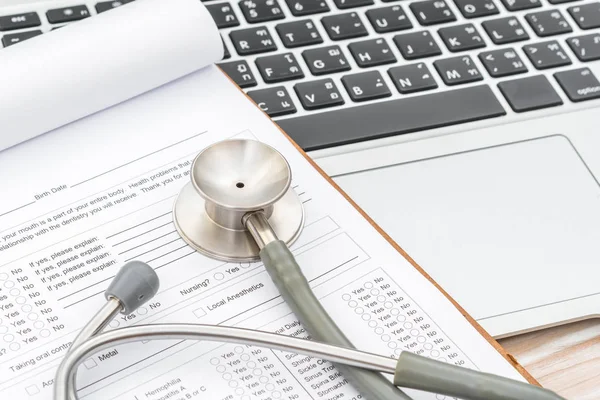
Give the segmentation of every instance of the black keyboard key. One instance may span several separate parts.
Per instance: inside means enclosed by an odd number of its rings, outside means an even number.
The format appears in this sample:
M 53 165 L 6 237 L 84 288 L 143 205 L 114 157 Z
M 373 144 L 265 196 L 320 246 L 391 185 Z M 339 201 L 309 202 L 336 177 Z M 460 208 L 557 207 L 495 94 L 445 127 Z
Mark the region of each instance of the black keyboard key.
M 571 64 L 571 60 L 557 41 L 547 41 L 549 42 L 544 42 L 527 45 L 522 48 L 529 59 L 536 69 L 540 70 L 562 66 L 569 65 Z
M 386 7 L 373 9 L 366 12 L 367 17 L 377 33 L 383 33 L 411 29 L 412 25 L 401 6 L 397 5 Z
M 558 72 L 553 75 L 561 87 L 565 92 L 571 101 L 578 102 L 600 98 L 600 83 L 591 70 L 587 67 L 574 70 Z
M 208 10 L 216 24 L 219 29 L 224 28 L 237 26 L 241 25 L 234 11 L 229 3 L 219 3 L 217 4 L 210 4 L 206 5 L 207 10 Z
M 346 89 L 352 101 L 357 102 L 372 100 L 391 96 L 391 92 L 385 83 L 379 71 L 371 71 L 351 75 L 347 75 L 342 78 L 342 82 Z
M 494 15 L 499 13 L 499 11 L 493 0 L 453 0 L 465 18 L 475 18 L 485 16 Z
M 572 32 L 572 29 L 559 10 L 549 10 L 527 14 L 525 17 L 529 24 L 539 37 L 546 37 L 565 33 Z
M 570 2 L 579 1 L 581 0 L 549 0 L 547 1 L 551 4 L 561 4 Z
M 516 17 L 507 17 L 498 19 L 486 21 L 482 23 L 483 28 L 484 28 L 489 36 L 495 44 L 505 44 L 519 41 L 528 40 L 529 36 L 519 21 Z
M 428 0 L 424 1 L 414 2 L 410 4 L 410 7 L 420 24 L 426 26 L 449 22 L 456 21 L 456 17 L 446 4 L 444 0 Z
M 313 110 L 345 104 L 341 95 L 332 79 L 326 79 L 315 81 L 299 83 L 294 86 L 294 89 L 303 106 L 307 110 Z
M 306 50 L 302 53 L 304 59 L 310 70 L 313 75 L 320 75 L 343 71 L 349 70 L 351 68 L 346 58 L 342 52 L 339 46 L 335 45 L 321 48 Z
M 469 50 L 486 47 L 485 43 L 473 24 L 469 23 L 470 24 L 458 25 L 439 29 L 438 32 L 440 36 L 446 45 L 447 48 L 452 52 L 456 52 Z
M 509 48 L 480 53 L 478 57 L 488 72 L 493 77 L 503 77 L 527 72 L 528 70 L 518 54 L 512 48 Z
M 287 5 L 294 16 L 302 16 L 309 15 L 331 11 L 325 0 L 286 0 Z
M 248 23 L 259 23 L 286 18 L 278 3 L 277 0 L 243 0 L 239 2 L 239 6 L 245 18 Z
M 410 60 L 440 55 L 441 51 L 434 39 L 428 31 L 422 31 L 420 32 L 408 33 L 394 36 L 394 41 L 396 45 L 405 59 Z
M 579 27 L 583 30 L 600 28 L 600 2 L 595 2 L 577 6 L 569 7 L 568 11 Z
M 392 52 L 384 38 L 377 38 L 379 39 L 374 39 L 353 43 L 348 46 L 358 66 L 363 68 L 397 62 L 396 58 Z
M 368 32 L 357 13 L 351 12 L 352 13 L 340 14 L 323 17 L 321 21 L 329 36 L 333 40 L 340 40 L 359 37 L 368 35 Z
M 442 78 L 445 84 L 449 86 L 468 83 L 478 81 L 483 79 L 483 77 L 474 63 L 470 56 L 460 56 L 451 58 L 438 60 L 433 63 L 435 67 Z
M 2 43 L 4 47 L 7 47 L 19 43 L 23 41 L 42 34 L 42 30 L 35 30 L 31 31 L 27 31 L 10 34 L 5 34 L 2 38 Z
M 501 82 L 497 86 L 511 107 L 516 112 L 523 112 L 561 105 L 562 101 L 548 80 L 543 74 L 536 76 Z
M 442 127 L 491 118 L 505 115 L 505 111 L 487 84 L 477 86 L 439 92 L 434 92 L 417 96 L 374 103 L 287 119 L 278 122 L 282 129 L 300 146 L 306 151 L 316 150 L 336 146 Z
M 535 8 L 542 7 L 541 0 L 502 0 L 505 7 L 510 11 L 517 11 Z
M 75 21 L 83 19 L 89 17 L 90 15 L 88 8 L 84 5 L 48 10 L 46 14 L 47 18 L 50 23 L 63 23 Z
M 375 4 L 373 0 L 333 0 L 336 5 L 337 8 L 341 9 L 345 9 L 359 7 L 364 6 L 371 5 Z
M 323 40 L 316 27 L 312 21 L 308 19 L 276 25 L 276 29 L 285 47 L 292 48 L 316 44 L 322 43 Z
M 239 55 L 248 55 L 274 51 L 278 49 L 270 33 L 266 27 L 262 26 L 261 27 L 251 28 L 233 31 L 230 32 L 230 37 L 235 48 Z
M 261 57 L 256 59 L 256 64 L 263 79 L 267 83 L 273 83 L 286 81 L 296 79 L 303 78 L 304 74 L 294 55 L 291 53 L 286 53 L 263 57 Z
M 597 60 L 600 59 L 600 33 L 596 34 L 590 34 L 582 36 L 567 39 L 568 44 L 579 60 L 584 62 Z
M 4 16 L 0 16 L 0 31 L 8 31 L 12 30 L 28 28 L 40 26 L 41 24 L 40 18 L 36 12 L 28 12 L 26 13 L 16 14 Z
M 438 86 L 434 78 L 427 67 L 424 63 L 419 63 L 417 64 L 413 64 L 400 66 L 388 69 L 388 73 L 395 85 L 398 91 L 402 94 L 406 94 L 433 89 L 437 88 Z
M 240 87 L 245 88 L 251 87 L 257 85 L 257 82 L 248 64 L 245 60 L 238 60 L 225 63 L 221 63 L 217 65 Z
M 130 3 L 134 0 L 120 0 L 116 1 L 106 1 L 97 3 L 95 6 L 97 13 L 102 13 L 109 10 L 116 8 L 117 8 L 128 3 Z
M 295 113 L 297 110 L 286 88 L 281 86 L 266 89 L 250 91 L 247 92 L 248 96 L 254 101 L 261 110 L 265 112 L 271 117 L 276 117 Z

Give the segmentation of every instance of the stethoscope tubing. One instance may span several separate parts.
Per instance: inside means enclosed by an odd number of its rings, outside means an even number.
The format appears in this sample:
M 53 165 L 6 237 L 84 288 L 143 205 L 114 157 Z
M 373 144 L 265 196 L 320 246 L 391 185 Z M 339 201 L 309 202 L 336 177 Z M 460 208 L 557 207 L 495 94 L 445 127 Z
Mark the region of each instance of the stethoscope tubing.
M 92 354 L 114 346 L 145 340 L 205 340 L 255 346 L 302 354 L 364 369 L 391 374 L 395 373 L 397 361 L 391 358 L 361 351 L 293 337 L 260 331 L 231 327 L 197 324 L 151 324 L 118 329 L 96 335 L 72 349 L 63 360 L 58 369 L 54 383 L 54 400 L 78 400 L 74 384 L 76 371 L 79 365 Z
M 133 326 L 100 333 L 118 313 L 129 314 L 155 295 L 159 288 L 159 279 L 154 270 L 146 264 L 138 261 L 129 262 L 119 271 L 105 293 L 107 302 L 81 331 L 59 367 L 54 382 L 54 400 L 77 400 L 76 379 L 78 365 L 94 353 L 110 347 L 143 340 L 204 340 L 249 345 L 306 355 L 332 362 L 364 397 L 374 400 L 405 400 L 410 399 L 399 387 L 408 388 L 471 400 L 565 400 L 554 393 L 528 384 L 434 360 L 405 351 L 400 353 L 398 360 L 349 348 L 353 345 L 319 302 L 285 240 L 281 241 L 269 221 L 276 203 L 281 197 L 279 193 L 290 192 L 291 171 L 285 158 L 274 149 L 254 141 L 235 140 L 217 143 L 196 157 L 192 170 L 192 180 L 198 193 L 204 193 L 204 201 L 212 201 L 214 207 L 197 209 L 193 207 L 195 200 L 188 195 L 177 198 L 174 220 L 180 234 L 192 247 L 218 258 L 232 260 L 247 257 L 248 235 L 252 238 L 266 269 L 283 298 L 314 341 L 266 332 L 232 327 L 197 324 L 160 324 Z M 242 172 L 266 165 L 256 162 L 270 157 L 247 157 L 268 154 L 280 160 L 274 178 L 253 186 L 260 202 L 249 210 L 247 205 L 248 189 L 238 176 L 247 176 Z M 293 242 L 301 230 L 304 218 L 302 204 L 298 207 L 284 208 L 281 215 L 291 217 L 293 212 L 299 212 L 287 233 Z M 197 221 L 204 230 L 188 224 L 185 230 L 178 225 L 177 204 L 181 205 L 184 217 L 191 217 L 185 213 L 206 211 L 208 217 Z M 215 173 L 218 180 L 232 183 L 217 199 L 227 200 L 223 205 L 199 189 L 214 184 Z M 240 161 L 236 169 L 210 168 L 215 158 L 226 156 L 232 162 Z M 394 375 L 392 382 L 375 371 Z M 209 162 L 198 162 L 203 154 L 207 155 Z M 276 220 L 275 226 L 282 227 L 282 219 Z M 236 241 L 229 233 L 237 231 Z M 208 167 L 207 171 L 198 170 L 201 166 Z M 243 196 L 238 191 L 245 187 Z M 231 157 L 232 151 L 240 157 Z M 198 231 L 208 234 L 199 236 Z M 242 163 L 249 160 L 250 166 Z M 193 179 L 203 176 L 198 182 Z

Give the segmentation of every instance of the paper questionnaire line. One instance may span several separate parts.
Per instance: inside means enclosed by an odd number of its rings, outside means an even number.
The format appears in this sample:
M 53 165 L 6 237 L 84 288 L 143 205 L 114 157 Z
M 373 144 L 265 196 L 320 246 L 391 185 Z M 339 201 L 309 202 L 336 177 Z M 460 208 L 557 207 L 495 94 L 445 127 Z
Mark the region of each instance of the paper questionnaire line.
M 111 169 L 72 185 L 71 184 L 71 189 L 85 183 L 89 182 L 97 178 L 118 170 L 122 168 L 144 159 L 151 156 L 159 153 L 165 150 L 195 138 L 208 132 L 204 131 L 192 136 L 172 144 L 159 149 L 133 160 Z

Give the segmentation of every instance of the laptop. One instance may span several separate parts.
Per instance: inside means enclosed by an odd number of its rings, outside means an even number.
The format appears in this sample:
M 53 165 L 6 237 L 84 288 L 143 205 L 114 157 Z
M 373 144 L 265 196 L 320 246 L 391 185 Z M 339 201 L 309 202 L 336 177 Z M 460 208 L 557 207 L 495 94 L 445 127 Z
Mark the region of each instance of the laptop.
M 600 309 L 600 254 L 596 250 L 600 241 L 600 82 L 600 1 L 594 0 L 206 0 L 206 6 L 221 31 L 226 53 L 219 66 L 409 253 L 424 269 L 494 336 L 501 337 L 597 316 Z M 6 47 L 135 1 L 61 0 L 4 0 L 0 6 L 0 42 Z

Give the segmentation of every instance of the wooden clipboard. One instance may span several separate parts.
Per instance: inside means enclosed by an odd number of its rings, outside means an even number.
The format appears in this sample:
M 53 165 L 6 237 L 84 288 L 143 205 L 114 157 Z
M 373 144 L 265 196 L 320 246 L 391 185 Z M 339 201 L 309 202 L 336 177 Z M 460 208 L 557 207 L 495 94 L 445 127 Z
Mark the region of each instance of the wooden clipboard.
M 316 164 L 280 126 L 273 122 L 276 127 L 292 144 L 297 150 L 319 173 L 326 180 L 376 229 L 379 234 L 383 236 L 390 245 L 397 251 L 418 271 L 440 291 L 457 309 L 478 332 L 509 362 L 529 383 L 541 387 L 540 383 L 510 354 L 470 315 L 418 264 L 380 227 L 375 223 L 369 215 L 365 212 Z M 253 100 L 242 90 L 238 88 L 251 103 L 255 104 Z M 221 70 L 227 78 L 237 87 L 237 84 L 225 73 Z M 266 117 L 271 119 L 262 109 L 261 111 Z

